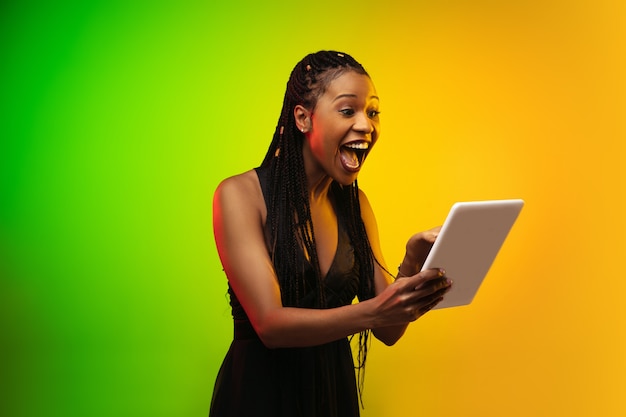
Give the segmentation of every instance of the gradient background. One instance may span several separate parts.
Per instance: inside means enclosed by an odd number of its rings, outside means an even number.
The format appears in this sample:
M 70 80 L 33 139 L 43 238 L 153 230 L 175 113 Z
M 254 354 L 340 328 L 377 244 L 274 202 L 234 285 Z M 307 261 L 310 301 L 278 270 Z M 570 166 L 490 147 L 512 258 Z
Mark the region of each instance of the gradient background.
M 214 247 L 211 225 L 211 196 L 220 179 L 260 164 L 273 132 L 290 70 L 303 55 L 323 48 L 351 52 L 370 71 L 381 97 L 383 135 L 359 179 L 376 210 L 388 265 L 398 265 L 408 235 L 442 223 L 453 201 L 521 197 L 527 204 L 474 302 L 471 306 L 432 312 L 411 327 L 396 347 L 373 344 L 367 370 L 363 416 L 620 416 L 626 414 L 626 283 L 623 262 L 626 255 L 626 3 L 620 0 L 498 2 L 494 1 L 377 1 L 309 2 L 236 0 L 227 2 L 89 1 L 52 6 L 42 1 L 3 2 L 1 7 L 0 274 L 0 414 L 4 416 L 206 416 L 215 376 L 232 335 L 225 279 Z

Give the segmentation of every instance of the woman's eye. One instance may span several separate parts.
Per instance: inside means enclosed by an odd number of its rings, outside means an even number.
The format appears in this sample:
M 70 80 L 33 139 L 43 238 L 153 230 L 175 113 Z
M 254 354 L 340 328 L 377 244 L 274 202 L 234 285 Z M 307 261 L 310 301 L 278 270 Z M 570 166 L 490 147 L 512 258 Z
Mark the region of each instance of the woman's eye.
M 354 114 L 354 110 L 352 109 L 341 109 L 340 112 L 341 113 L 345 116 L 352 116 Z
M 368 112 L 368 116 L 371 118 L 373 118 L 377 117 L 380 113 L 381 112 L 376 110 L 372 110 Z

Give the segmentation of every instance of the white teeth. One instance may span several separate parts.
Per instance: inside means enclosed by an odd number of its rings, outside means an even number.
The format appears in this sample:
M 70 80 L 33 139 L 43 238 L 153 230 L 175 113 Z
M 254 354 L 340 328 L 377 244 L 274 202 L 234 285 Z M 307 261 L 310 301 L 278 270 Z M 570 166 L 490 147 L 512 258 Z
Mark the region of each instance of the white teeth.
M 365 150 L 369 148 L 369 143 L 367 142 L 355 142 L 347 144 L 344 146 L 352 149 L 356 149 Z

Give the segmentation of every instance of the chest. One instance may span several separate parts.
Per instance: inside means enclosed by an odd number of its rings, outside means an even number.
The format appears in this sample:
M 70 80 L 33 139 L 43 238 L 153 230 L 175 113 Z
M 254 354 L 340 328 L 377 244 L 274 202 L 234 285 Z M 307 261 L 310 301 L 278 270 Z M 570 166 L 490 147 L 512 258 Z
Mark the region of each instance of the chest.
M 337 251 L 338 241 L 338 223 L 335 211 L 330 203 L 325 204 L 311 205 L 311 215 L 316 243 L 316 248 L 318 256 L 320 269 L 322 276 L 326 275 L 332 264 Z

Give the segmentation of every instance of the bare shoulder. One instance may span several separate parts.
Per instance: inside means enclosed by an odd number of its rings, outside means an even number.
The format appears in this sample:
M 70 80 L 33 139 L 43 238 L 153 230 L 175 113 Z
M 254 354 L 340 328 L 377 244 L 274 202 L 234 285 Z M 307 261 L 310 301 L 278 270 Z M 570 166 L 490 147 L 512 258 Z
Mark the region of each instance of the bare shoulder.
M 367 231 L 370 243 L 375 251 L 378 251 L 378 230 L 376 218 L 372 207 L 366 195 L 363 191 L 359 189 L 359 201 L 361 209 L 361 216 Z
M 360 202 L 362 216 L 366 215 L 369 216 L 373 215 L 373 210 L 365 192 L 361 189 L 359 189 L 359 204 Z
M 254 170 L 252 170 L 225 179 L 217 186 L 214 196 L 214 209 L 220 208 L 223 215 L 233 210 L 240 213 L 250 214 L 255 212 L 262 216 L 265 211 L 265 205 L 257 174 Z
M 229 177 L 221 181 L 216 190 L 216 194 L 246 194 L 250 195 L 250 192 L 260 192 L 260 187 L 257 175 L 253 169 L 240 174 Z

